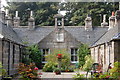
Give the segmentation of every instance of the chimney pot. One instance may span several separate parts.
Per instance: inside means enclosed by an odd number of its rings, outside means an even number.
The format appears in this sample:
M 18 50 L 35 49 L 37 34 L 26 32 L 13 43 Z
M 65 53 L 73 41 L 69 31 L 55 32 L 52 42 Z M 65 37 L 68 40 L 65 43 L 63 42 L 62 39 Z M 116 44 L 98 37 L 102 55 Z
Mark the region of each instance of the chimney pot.
M 18 17 L 18 11 L 16 11 L 15 14 L 16 14 L 14 18 L 14 27 L 19 27 L 20 25 L 20 17 Z
M 30 18 L 28 20 L 28 26 L 30 30 L 33 30 L 35 27 L 35 19 L 33 17 L 33 11 L 31 11 L 30 14 Z

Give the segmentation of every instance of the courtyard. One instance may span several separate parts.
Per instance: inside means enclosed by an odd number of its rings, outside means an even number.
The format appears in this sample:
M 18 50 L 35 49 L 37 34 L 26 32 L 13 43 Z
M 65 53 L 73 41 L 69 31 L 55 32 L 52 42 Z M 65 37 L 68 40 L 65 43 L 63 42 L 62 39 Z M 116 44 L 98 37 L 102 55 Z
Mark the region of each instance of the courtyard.
M 120 1 L 112 2 L 106 1 L 100 2 L 97 0 L 97 2 L 90 0 L 92 2 L 71 2 L 65 0 L 61 0 L 57 2 L 43 2 L 38 2 L 18 2 L 20 1 L 12 2 L 7 2 L 5 7 L 0 0 L 0 7 L 1 5 L 0 12 L 0 79 L 5 80 L 25 80 L 58 79 L 72 79 L 70 80 L 79 79 L 92 79 L 90 80 L 99 79 L 97 80 L 104 79 L 120 79 Z

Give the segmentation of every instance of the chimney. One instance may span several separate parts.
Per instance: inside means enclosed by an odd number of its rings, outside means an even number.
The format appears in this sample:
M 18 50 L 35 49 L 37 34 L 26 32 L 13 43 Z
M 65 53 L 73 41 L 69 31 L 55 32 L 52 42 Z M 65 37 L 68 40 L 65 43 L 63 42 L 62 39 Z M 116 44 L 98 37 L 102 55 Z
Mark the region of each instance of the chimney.
M 3 23 L 5 23 L 5 12 L 4 11 L 0 11 L 1 12 L 0 15 L 0 21 Z
M 87 16 L 86 20 L 85 18 L 85 30 L 89 30 L 88 31 L 92 30 L 92 18 L 90 16 Z
M 8 25 L 12 26 L 12 19 L 9 15 L 9 13 L 8 9 L 6 9 L 5 22 L 7 25 L 8 27 Z
M 14 19 L 14 27 L 19 27 L 20 25 L 20 17 L 18 17 L 18 11 L 16 11 Z
M 108 23 L 106 21 L 106 15 L 103 15 L 103 22 L 101 23 L 101 27 L 104 27 L 108 25 Z
M 35 27 L 35 21 L 33 17 L 33 11 L 31 11 L 30 14 L 30 18 L 28 20 L 28 25 L 29 29 L 33 30 Z
M 118 31 L 120 31 L 120 10 L 117 10 L 115 16 L 115 27 L 118 27 Z
M 115 24 L 115 14 L 116 13 L 112 12 L 112 16 L 110 17 L 109 18 L 109 29 L 113 28 Z

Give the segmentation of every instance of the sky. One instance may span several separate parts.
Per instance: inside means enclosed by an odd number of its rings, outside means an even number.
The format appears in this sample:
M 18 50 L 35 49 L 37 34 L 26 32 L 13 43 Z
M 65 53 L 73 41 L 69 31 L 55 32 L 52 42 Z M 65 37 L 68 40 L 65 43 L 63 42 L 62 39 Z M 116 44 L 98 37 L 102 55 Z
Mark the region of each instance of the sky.
M 1 0 L 1 10 L 4 10 L 3 6 L 7 6 L 7 4 L 6 0 Z

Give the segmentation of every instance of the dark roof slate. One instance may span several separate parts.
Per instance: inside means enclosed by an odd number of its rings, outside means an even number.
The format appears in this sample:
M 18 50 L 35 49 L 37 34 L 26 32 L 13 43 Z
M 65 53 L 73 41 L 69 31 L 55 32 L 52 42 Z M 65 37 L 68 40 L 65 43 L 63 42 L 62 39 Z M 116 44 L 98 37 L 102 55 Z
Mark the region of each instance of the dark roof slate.
M 19 35 L 23 42 L 28 42 L 29 44 L 27 45 L 31 45 L 36 44 L 42 40 L 44 38 L 50 33 L 54 30 L 54 28 L 48 27 L 38 27 L 33 30 L 31 30 L 28 28 L 20 27 L 22 28 L 14 28 L 14 29 L 18 35 Z
M 65 25 L 65 30 L 69 32 L 74 37 L 79 41 L 83 43 L 89 44 L 90 45 L 92 44 L 102 36 L 108 29 L 109 28 L 103 27 L 105 28 L 97 27 L 93 28 L 93 30 L 91 31 L 86 31 L 84 27 L 66 27 Z M 27 42 L 31 45 L 32 44 L 36 44 L 42 40 L 43 39 L 49 34 L 53 31 L 54 31 L 54 27 L 37 27 L 33 30 L 29 30 L 29 28 L 25 28 L 21 27 L 22 28 L 14 28 L 14 29 L 16 32 L 20 37 L 23 41 L 23 42 Z
M 95 44 L 91 46 L 94 46 L 108 42 L 114 39 L 118 39 L 120 37 L 119 32 L 120 34 L 120 31 L 119 31 L 117 26 L 116 26 L 112 28 L 105 33 L 99 40 L 94 43 Z
M 1 21 L 0 23 L 0 34 L 4 36 L 3 38 L 8 39 L 15 42 L 19 44 L 22 44 L 22 41 L 16 33 L 11 26 L 8 25 L 7 27 L 7 25 L 2 23 Z
M 88 31 L 84 29 L 86 28 L 82 27 L 66 27 L 68 28 L 64 28 L 69 32 L 75 37 L 76 37 L 77 40 L 87 44 L 89 44 L 89 46 L 90 46 L 104 34 L 108 29 L 107 27 L 94 27 L 92 31 Z

